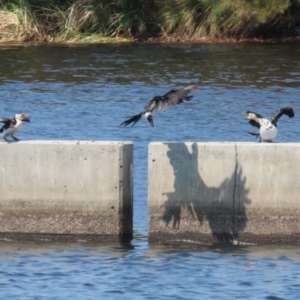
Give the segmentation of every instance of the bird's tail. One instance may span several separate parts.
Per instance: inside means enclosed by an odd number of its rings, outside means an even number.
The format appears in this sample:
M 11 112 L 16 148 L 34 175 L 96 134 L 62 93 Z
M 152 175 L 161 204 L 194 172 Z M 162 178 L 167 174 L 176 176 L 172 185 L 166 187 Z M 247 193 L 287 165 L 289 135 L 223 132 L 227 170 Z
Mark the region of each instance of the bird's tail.
M 141 118 L 143 114 L 144 113 L 140 113 L 138 114 L 133 116 L 126 120 L 119 125 L 123 126 L 121 125 L 127 126 L 132 123 L 134 123 L 130 126 L 134 126 Z
M 257 138 L 261 135 L 258 133 L 248 132 L 248 133 L 257 137 Z

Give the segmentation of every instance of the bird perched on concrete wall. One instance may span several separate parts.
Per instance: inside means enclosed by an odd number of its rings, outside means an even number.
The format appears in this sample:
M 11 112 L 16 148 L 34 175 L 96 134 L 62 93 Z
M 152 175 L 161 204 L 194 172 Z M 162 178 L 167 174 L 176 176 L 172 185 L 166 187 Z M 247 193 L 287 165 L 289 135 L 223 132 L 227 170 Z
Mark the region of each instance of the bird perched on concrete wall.
M 294 112 L 292 108 L 290 107 L 282 107 L 275 113 L 274 117 L 270 120 L 267 119 L 256 113 L 250 111 L 242 112 L 242 114 L 246 116 L 252 126 L 259 128 L 259 133 L 252 133 L 250 132 L 248 133 L 256 136 L 259 137 L 259 142 L 272 142 L 272 141 L 276 136 L 278 131 L 277 128 L 277 122 L 282 115 L 286 115 L 290 118 L 294 117 Z
M 22 128 L 23 122 L 30 122 L 30 120 L 26 114 L 16 114 L 13 119 L 1 118 L 0 117 L 0 122 L 4 123 L 4 124 L 0 130 L 0 134 L 1 133 L 4 140 L 7 141 L 11 141 L 6 139 L 7 136 L 11 136 L 15 141 L 19 141 L 18 140 L 14 135 L 16 132 Z
M 164 95 L 162 96 L 155 96 L 145 107 L 143 111 L 138 114 L 131 117 L 122 123 L 120 124 L 126 126 L 130 124 L 133 126 L 143 117 L 146 117 L 151 126 L 154 127 L 153 119 L 152 114 L 155 112 L 159 112 L 164 110 L 170 106 L 174 105 L 178 105 L 184 101 L 190 101 L 193 96 L 188 94 L 193 90 L 197 90 L 199 86 L 195 85 L 191 85 L 182 89 L 176 90 L 173 89 Z

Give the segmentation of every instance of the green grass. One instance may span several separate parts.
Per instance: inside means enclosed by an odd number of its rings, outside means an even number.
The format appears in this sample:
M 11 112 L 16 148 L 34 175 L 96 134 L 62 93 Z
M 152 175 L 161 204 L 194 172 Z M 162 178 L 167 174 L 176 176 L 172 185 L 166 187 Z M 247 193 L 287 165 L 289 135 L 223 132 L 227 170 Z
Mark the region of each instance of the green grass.
M 281 28 L 290 28 L 296 21 L 299 15 L 299 1 L 294 1 L 294 8 L 293 10 L 294 16 L 291 16 L 291 0 L 194 0 L 178 1 L 172 0 L 166 0 L 164 1 L 159 1 L 160 22 L 162 30 L 166 35 L 186 36 L 190 38 L 202 36 L 207 36 L 212 38 L 219 37 L 234 37 L 239 38 L 248 37 L 252 37 L 260 34 L 263 29 L 276 29 L 280 23 Z
M 231 38 L 253 38 L 279 37 L 293 32 L 293 28 L 300 18 L 300 0 L 130 0 L 22 0 L 0 0 L 0 42 L 10 41 L 19 42 L 72 42 L 76 41 L 95 42 L 112 41 L 113 37 L 117 41 L 130 41 L 152 37 L 175 38 L 179 40 L 199 40 L 203 38 L 218 38 L 222 39 Z
M 5 4 L 0 12 L 1 17 L 0 20 L 0 39 L 4 40 L 21 42 L 34 41 L 40 41 L 40 37 L 43 37 L 43 33 L 39 25 L 36 20 L 35 16 L 26 0 L 20 0 L 16 1 L 9 1 Z

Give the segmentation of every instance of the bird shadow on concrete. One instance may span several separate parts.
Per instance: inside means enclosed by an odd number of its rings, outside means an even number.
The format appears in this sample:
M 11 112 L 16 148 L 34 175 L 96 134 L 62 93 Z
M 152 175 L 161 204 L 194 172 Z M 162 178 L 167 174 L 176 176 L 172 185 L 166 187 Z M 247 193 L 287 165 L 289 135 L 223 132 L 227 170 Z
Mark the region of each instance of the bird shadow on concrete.
M 163 220 L 166 226 L 171 226 L 175 230 L 180 230 L 183 221 L 184 232 L 189 231 L 189 227 L 192 232 L 201 232 L 201 226 L 209 228 L 215 240 L 225 242 L 231 242 L 238 238 L 239 234 L 245 227 L 247 223 L 246 205 L 251 203 L 247 196 L 249 191 L 245 187 L 246 179 L 236 159 L 235 164 L 230 177 L 225 179 L 218 187 L 210 187 L 205 184 L 199 172 L 199 164 L 202 164 L 198 159 L 198 148 L 197 143 L 192 143 L 191 152 L 183 142 L 181 145 L 182 149 L 179 149 L 180 145 L 170 143 L 167 155 L 173 168 L 174 176 L 174 192 L 166 193 L 167 199 L 163 205 L 164 209 Z M 199 225 L 199 229 L 195 228 L 195 224 Z M 181 162 L 184 156 L 184 164 Z

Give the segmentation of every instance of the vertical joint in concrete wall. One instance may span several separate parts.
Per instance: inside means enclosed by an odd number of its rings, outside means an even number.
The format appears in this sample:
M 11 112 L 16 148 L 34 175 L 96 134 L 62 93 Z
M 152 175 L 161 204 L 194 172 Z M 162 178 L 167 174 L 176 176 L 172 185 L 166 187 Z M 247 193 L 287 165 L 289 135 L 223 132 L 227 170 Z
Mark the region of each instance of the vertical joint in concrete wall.
M 120 191 L 119 189 L 120 196 L 120 205 L 123 207 L 119 207 L 120 219 L 120 227 L 121 231 L 120 233 L 121 237 L 125 239 L 132 238 L 133 228 L 133 187 L 132 185 L 133 181 L 132 177 L 133 159 L 133 144 L 125 144 L 120 147 L 120 166 L 119 164 L 120 172 Z
M 233 239 L 237 238 L 238 234 L 236 231 L 235 226 L 235 204 L 236 197 L 235 199 L 236 191 L 237 181 L 238 163 L 238 155 L 237 148 L 236 144 L 234 145 L 235 151 L 235 165 L 234 178 L 233 191 L 232 200 L 233 198 L 232 205 L 233 205 L 232 210 L 232 237 Z

